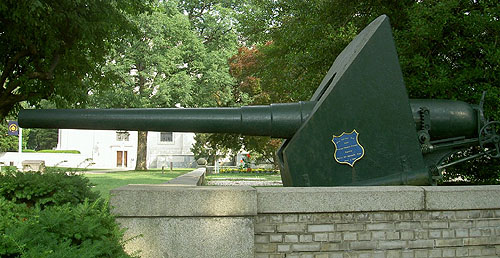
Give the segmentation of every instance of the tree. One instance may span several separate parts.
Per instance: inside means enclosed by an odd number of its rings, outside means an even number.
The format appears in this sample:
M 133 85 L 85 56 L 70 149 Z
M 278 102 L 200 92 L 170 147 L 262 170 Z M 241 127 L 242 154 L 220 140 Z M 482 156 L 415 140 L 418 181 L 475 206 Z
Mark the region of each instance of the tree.
M 97 92 L 93 100 L 95 106 L 114 107 L 173 107 L 177 102 L 189 103 L 194 81 L 189 75 L 196 72 L 200 65 L 199 60 L 201 54 L 199 50 L 204 47 L 191 31 L 189 21 L 170 1 L 154 7 L 153 13 L 145 13 L 133 18 L 135 23 L 139 29 L 139 33 L 125 39 L 113 49 L 113 53 L 105 69 L 116 75 L 121 80 L 108 90 Z M 138 138 L 136 170 L 147 170 L 147 131 L 139 131 Z
M 257 157 L 255 160 L 259 162 L 273 163 L 277 168 L 276 150 L 282 144 L 282 139 L 274 139 L 264 136 L 249 136 L 234 134 L 196 134 L 196 142 L 193 149 L 196 159 L 201 157 L 208 158 L 208 163 L 213 163 L 213 157 L 217 151 L 221 156 L 230 154 L 235 155 L 243 149 L 252 153 L 252 157 Z M 254 77 L 255 73 L 260 69 L 258 59 L 260 52 L 257 47 L 250 48 L 243 46 L 238 49 L 238 53 L 232 56 L 229 60 L 229 71 L 231 75 L 236 81 L 233 87 L 232 96 L 235 106 L 248 105 L 255 105 L 270 104 L 270 97 L 271 93 L 264 91 L 260 82 L 260 78 Z
M 257 0 L 240 5 L 239 28 L 242 33 L 241 37 L 251 44 L 257 44 L 249 48 L 244 46 L 240 47 L 238 53 L 229 60 L 231 74 L 236 80 L 233 91 L 234 105 L 254 105 L 305 100 L 310 96 L 323 77 L 334 58 L 357 33 L 357 28 L 354 24 L 361 24 L 370 18 L 365 12 L 375 4 L 346 1 L 335 2 L 323 1 L 302 2 L 298 1 L 275 1 Z M 207 140 L 209 145 L 217 145 L 224 149 L 231 149 L 234 153 L 243 148 L 264 160 L 276 164 L 275 152 L 282 142 L 280 139 L 272 139 L 268 137 L 259 137 L 235 135 L 222 137 L 212 135 L 202 138 Z M 358 10 L 360 14 L 358 20 L 350 22 L 341 19 L 346 15 L 355 14 Z M 398 7 L 404 3 L 391 3 Z M 336 17 L 340 11 L 342 18 Z M 347 11 L 346 6 L 354 8 Z M 236 139 L 241 139 L 237 145 Z M 332 33 L 332 28 L 336 28 Z
M 229 69 L 231 76 L 235 77 L 236 83 L 234 84 L 233 97 L 235 102 L 241 104 L 270 104 L 270 92 L 264 91 L 261 79 L 255 76 L 260 69 L 262 69 L 259 65 L 259 58 L 261 54 L 259 50 L 256 46 L 250 48 L 243 46 L 238 49 L 238 53 L 232 56 L 229 60 Z
M 498 44 L 500 37 L 500 28 L 498 20 L 500 16 L 500 3 L 496 1 L 463 1 L 449 0 L 447 1 L 423 1 L 415 4 L 408 12 L 408 25 L 403 29 L 395 31 L 396 41 L 406 84 L 411 97 L 420 98 L 433 98 L 456 99 L 472 103 L 478 103 L 484 90 L 487 91 L 485 102 L 485 115 L 494 120 L 500 120 L 499 100 L 500 96 L 500 51 Z M 497 184 L 500 177 L 500 160 L 484 157 L 460 165 L 446 169 L 446 179 L 452 179 L 461 178 L 466 181 L 478 184 L 480 183 Z M 451 157 L 455 159 L 480 152 L 479 148 L 472 148 Z
M 257 162 L 262 163 L 268 163 L 273 164 L 274 168 L 278 168 L 278 160 L 276 156 L 276 152 L 278 148 L 282 145 L 283 141 L 279 139 L 267 137 L 248 136 L 243 138 L 243 143 L 245 150 L 249 151 Z
M 124 38 L 121 44 L 114 48 L 113 53 L 110 57 L 105 70 L 119 78 L 119 83 L 115 83 L 110 89 L 94 92 L 92 105 L 104 107 L 172 107 L 179 105 L 185 107 L 223 105 L 230 99 L 232 80 L 228 73 L 227 58 L 235 51 L 236 37 L 231 28 L 227 28 L 222 35 L 217 36 L 218 31 L 210 32 L 197 28 L 178 4 L 173 1 L 155 3 L 152 13 L 140 15 L 132 19 L 141 32 L 132 37 Z M 146 170 L 147 140 L 147 132 L 139 132 L 136 170 Z M 228 24 L 225 19 L 223 9 L 213 7 L 214 11 L 207 14 L 202 13 L 202 18 L 212 17 L 213 26 L 204 25 L 213 29 L 221 24 Z
M 49 150 L 53 149 L 57 146 L 58 140 L 58 129 L 39 129 L 35 128 L 33 129 L 29 129 L 29 136 L 27 139 L 26 149 L 31 149 L 36 151 L 43 150 Z
M 143 2 L 138 0 L 128 1 L 120 1 L 114 0 L 106 1 L 90 0 L 77 2 L 68 0 L 57 1 L 37 0 L 16 1 L 10 0 L 0 2 L 0 71 L 0 118 L 4 117 L 22 101 L 27 101 L 34 106 L 42 99 L 52 99 L 60 104 L 73 105 L 85 100 L 88 91 L 96 86 L 98 82 L 106 79 L 101 69 L 105 61 L 105 57 L 111 46 L 127 33 L 131 32 L 133 28 L 126 15 L 144 10 Z
M 57 146 L 58 142 L 58 129 L 43 129 L 34 128 L 28 129 L 23 130 L 23 139 L 26 140 L 26 148 L 37 151 L 42 150 L 49 150 L 53 149 Z M 51 109 L 56 108 L 55 103 L 45 100 L 41 100 L 38 104 L 39 107 L 43 109 Z
M 195 159 L 204 158 L 207 160 L 208 164 L 214 164 L 216 156 L 223 157 L 229 155 L 233 156 L 240 151 L 243 145 L 242 141 L 243 139 L 240 135 L 234 134 L 218 134 L 197 133 L 195 136 L 195 142 L 191 150 L 194 154 Z
M 466 1 L 449 0 L 445 1 L 423 1 L 415 4 L 408 12 L 408 25 L 395 31 L 396 41 L 406 84 L 411 97 L 418 98 L 434 98 L 457 99 L 472 103 L 478 103 L 484 90 L 487 91 L 485 105 L 486 113 L 496 120 L 500 119 L 500 111 L 498 103 L 500 96 L 499 84 L 500 80 L 500 50 L 497 45 L 500 38 L 500 28 L 498 20 L 500 16 L 500 3 L 496 1 Z
M 237 80 L 235 92 L 240 94 L 234 98 L 247 105 L 255 105 L 270 104 L 272 92 L 261 84 L 261 79 L 255 76 L 263 68 L 259 60 L 261 53 L 255 45 L 253 48 L 240 47 L 238 53 L 229 60 L 230 70 L 231 75 Z M 259 162 L 273 163 L 275 167 L 278 167 L 276 153 L 276 151 L 282 143 L 282 139 L 273 139 L 263 136 L 241 136 L 242 141 L 239 149 L 244 149 L 252 153 L 254 157 L 259 157 L 255 160 Z M 264 47 L 268 45 L 267 43 Z
M 399 29 L 406 21 L 406 9 L 415 2 L 409 0 L 397 1 L 326 1 L 320 0 L 306 1 L 289 1 L 253 0 L 248 12 L 243 14 L 241 29 L 250 42 L 256 44 L 261 52 L 259 60 L 261 69 L 254 75 L 261 79 L 261 83 L 270 96 L 272 102 L 284 102 L 306 100 L 310 98 L 336 57 L 353 38 L 370 22 L 381 14 L 387 14 L 391 19 L 392 26 Z
M 485 113 L 497 121 L 500 117 L 500 111 L 498 107 L 499 91 L 499 75 L 500 52 L 498 45 L 500 32 L 499 21 L 500 3 L 496 1 L 462 1 L 458 0 L 432 1 L 327 1 L 315 0 L 306 2 L 296 1 L 254 0 L 240 18 L 243 35 L 252 43 L 256 43 L 260 53 L 258 60 L 259 69 L 250 75 L 259 78 L 262 90 L 270 93 L 270 101 L 277 102 L 308 100 L 335 58 L 357 33 L 376 17 L 384 13 L 390 17 L 403 72 L 410 97 L 441 98 L 463 100 L 470 103 L 477 103 L 483 90 L 488 90 L 485 106 Z M 471 174 L 477 168 L 486 170 L 485 166 L 461 167 L 465 174 Z M 494 179 L 498 178 L 498 168 L 491 171 Z
M 230 106 L 234 104 L 233 95 L 233 89 L 234 79 L 229 73 L 229 68 L 226 61 L 237 52 L 238 41 L 236 13 L 242 3 L 241 1 L 233 0 L 211 0 L 207 1 L 193 0 L 185 0 L 179 2 L 179 8 L 181 12 L 186 13 L 189 20 L 192 25 L 193 29 L 201 40 L 206 51 L 203 60 L 202 78 L 197 81 L 197 90 L 193 100 L 196 106 Z

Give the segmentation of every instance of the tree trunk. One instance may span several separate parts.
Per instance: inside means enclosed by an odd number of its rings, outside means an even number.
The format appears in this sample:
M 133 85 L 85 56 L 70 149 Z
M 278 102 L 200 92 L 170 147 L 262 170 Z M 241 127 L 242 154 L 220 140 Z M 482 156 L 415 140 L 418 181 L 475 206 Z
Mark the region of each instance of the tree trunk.
M 148 132 L 146 131 L 138 131 L 138 140 L 137 151 L 136 166 L 135 170 L 147 170 L 147 138 Z M 145 85 L 145 79 L 142 75 L 141 72 L 145 69 L 144 65 L 140 62 L 139 61 L 136 65 L 138 72 L 136 84 L 139 88 L 139 95 L 141 96 L 143 93 Z
M 147 170 L 147 138 L 148 132 L 146 131 L 138 131 L 138 140 L 137 151 L 136 166 L 135 170 Z

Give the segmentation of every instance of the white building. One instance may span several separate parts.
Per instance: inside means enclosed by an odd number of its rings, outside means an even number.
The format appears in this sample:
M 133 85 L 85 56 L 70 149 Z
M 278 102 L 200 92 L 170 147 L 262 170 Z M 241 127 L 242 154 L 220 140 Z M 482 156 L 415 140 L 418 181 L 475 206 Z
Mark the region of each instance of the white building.
M 65 129 L 60 129 L 57 149 L 62 150 L 78 150 L 83 155 L 91 159 L 95 164 L 90 167 L 99 168 L 127 168 L 134 169 L 136 164 L 137 150 L 137 137 L 138 133 L 134 131 L 91 130 Z M 147 149 L 147 164 L 148 168 L 159 168 L 164 167 L 169 168 L 171 164 L 175 167 L 191 167 L 195 166 L 195 160 L 191 148 L 194 143 L 194 133 L 160 132 L 148 132 Z

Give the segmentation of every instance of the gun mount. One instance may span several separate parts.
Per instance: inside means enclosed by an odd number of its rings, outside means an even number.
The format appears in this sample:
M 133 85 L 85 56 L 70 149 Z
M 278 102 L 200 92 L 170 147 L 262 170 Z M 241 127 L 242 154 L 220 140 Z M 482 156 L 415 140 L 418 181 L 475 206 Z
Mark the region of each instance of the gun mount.
M 481 146 L 483 152 L 459 161 L 475 158 L 481 155 L 500 157 L 499 122 L 486 122 L 481 105 L 471 105 L 460 101 L 408 99 L 387 16 L 381 16 L 365 28 L 344 50 L 337 58 L 310 101 L 233 108 L 115 109 L 47 110 L 22 110 L 19 115 L 19 123 L 23 127 L 131 130 L 219 133 L 237 133 L 245 135 L 260 135 L 286 139 L 277 154 L 284 186 L 394 185 L 401 184 L 420 185 L 435 184 L 443 169 L 458 162 L 445 164 L 445 159 L 454 153 L 470 146 Z

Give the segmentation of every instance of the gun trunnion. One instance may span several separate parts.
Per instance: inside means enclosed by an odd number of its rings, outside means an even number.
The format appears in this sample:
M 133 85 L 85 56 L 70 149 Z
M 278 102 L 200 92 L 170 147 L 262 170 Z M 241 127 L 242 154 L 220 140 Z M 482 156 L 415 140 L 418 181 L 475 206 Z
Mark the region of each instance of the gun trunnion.
M 310 101 L 229 108 L 170 108 L 148 109 L 84 109 L 22 110 L 19 114 L 20 127 L 163 131 L 211 133 L 236 133 L 244 135 L 268 136 L 286 139 L 277 154 L 284 186 L 393 185 L 403 184 L 418 185 L 435 184 L 443 169 L 451 164 L 444 164 L 445 159 L 452 154 L 471 146 L 478 145 L 485 151 L 466 160 L 482 155 L 500 157 L 500 138 L 497 134 L 498 122 L 487 122 L 483 114 L 482 105 L 471 105 L 461 101 L 408 99 L 388 19 L 384 14 L 366 27 L 344 50 L 337 58 Z

